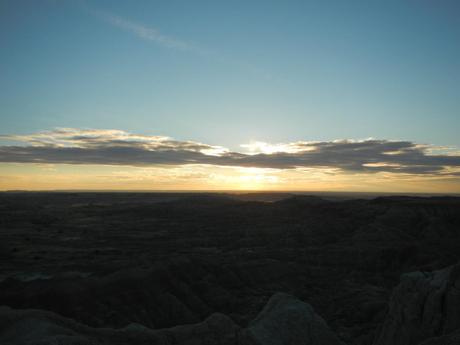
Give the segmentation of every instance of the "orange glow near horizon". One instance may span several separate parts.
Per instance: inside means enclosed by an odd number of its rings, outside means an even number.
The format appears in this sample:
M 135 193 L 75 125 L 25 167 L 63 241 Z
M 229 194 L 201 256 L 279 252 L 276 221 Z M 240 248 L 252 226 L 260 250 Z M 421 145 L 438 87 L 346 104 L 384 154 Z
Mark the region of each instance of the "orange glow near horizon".
M 164 136 L 131 133 L 123 130 L 101 129 L 57 128 L 51 130 L 22 135 L 0 136 L 0 165 L 0 190 L 9 190 L 197 190 L 312 191 L 427 193 L 460 193 L 460 153 L 458 149 L 417 143 L 403 140 L 367 139 L 344 139 L 328 141 L 297 141 L 273 144 L 261 141 L 252 141 L 248 144 L 241 145 L 242 151 L 190 140 L 179 140 Z
M 157 167 L 138 167 L 95 165 L 68 165 L 1 163 L 0 168 L 2 172 L 0 176 L 0 190 L 101 190 L 204 191 L 242 190 L 249 191 L 319 191 L 356 192 L 440 193 L 460 193 L 460 185 L 457 178 L 389 173 L 345 173 L 337 169 L 318 168 L 312 169 L 276 169 L 225 167 L 206 165 L 169 166 Z

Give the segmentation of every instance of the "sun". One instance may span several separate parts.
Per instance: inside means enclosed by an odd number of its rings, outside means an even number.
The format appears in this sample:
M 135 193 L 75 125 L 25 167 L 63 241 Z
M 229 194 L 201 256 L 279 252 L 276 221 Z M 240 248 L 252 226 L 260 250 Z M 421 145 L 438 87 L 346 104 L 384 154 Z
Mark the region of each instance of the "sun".
M 269 172 L 264 171 L 267 169 L 255 168 L 240 168 L 239 173 L 235 176 L 237 181 L 238 189 L 245 190 L 263 190 L 268 189 L 272 187 L 278 183 L 278 177 Z

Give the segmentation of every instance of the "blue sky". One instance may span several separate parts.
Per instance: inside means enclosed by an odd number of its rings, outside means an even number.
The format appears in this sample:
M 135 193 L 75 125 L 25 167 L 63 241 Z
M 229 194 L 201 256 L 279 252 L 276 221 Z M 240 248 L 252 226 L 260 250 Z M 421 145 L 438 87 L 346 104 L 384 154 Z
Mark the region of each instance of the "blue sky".
M 81 1 L 2 1 L 0 5 L 0 104 L 1 134 L 21 134 L 61 127 L 94 128 L 115 128 L 139 133 L 167 135 L 183 140 L 193 140 L 234 148 L 249 141 L 288 142 L 299 140 L 329 140 L 351 138 L 403 139 L 421 143 L 460 146 L 460 3 L 455 1 L 167 1 Z M 118 25 L 108 18 L 115 18 L 138 27 L 155 30 L 163 37 L 184 44 L 186 48 L 147 38 L 128 28 Z
M 197 190 L 220 189 L 460 192 L 460 1 L 247 1 L 54 1 L 3 1 L 0 5 L 0 189 L 140 189 Z

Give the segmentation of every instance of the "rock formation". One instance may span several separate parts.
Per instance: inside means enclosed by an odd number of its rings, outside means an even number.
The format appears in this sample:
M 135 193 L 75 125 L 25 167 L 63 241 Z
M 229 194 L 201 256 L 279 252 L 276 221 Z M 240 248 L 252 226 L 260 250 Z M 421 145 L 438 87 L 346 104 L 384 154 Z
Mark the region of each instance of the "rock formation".
M 342 344 L 329 328 L 323 319 L 314 312 L 311 306 L 287 294 L 278 293 L 273 296 L 262 311 L 246 330 L 241 328 L 225 315 L 218 313 L 214 313 L 201 323 L 177 326 L 165 329 L 154 330 L 139 324 L 132 324 L 120 329 L 90 327 L 48 311 L 40 310 L 18 310 L 7 307 L 0 307 L 0 344 L 5 345 L 56 345 L 103 345 L 107 344 L 116 345 L 146 344 L 153 345 L 209 345 L 214 344 L 219 345 L 338 345 Z
M 460 328 L 460 264 L 429 273 L 425 272 L 414 272 L 403 275 L 399 286 L 395 288 L 390 301 L 388 314 L 373 345 L 416 345 L 429 338 L 447 335 Z
M 254 321 L 250 325 L 247 331 L 259 345 L 285 345 L 289 344 L 328 345 L 338 345 L 342 344 L 337 337 L 329 328 L 324 320 L 314 312 L 313 308 L 309 304 L 304 303 L 289 295 L 281 293 L 278 293 L 271 297 L 266 305 Z

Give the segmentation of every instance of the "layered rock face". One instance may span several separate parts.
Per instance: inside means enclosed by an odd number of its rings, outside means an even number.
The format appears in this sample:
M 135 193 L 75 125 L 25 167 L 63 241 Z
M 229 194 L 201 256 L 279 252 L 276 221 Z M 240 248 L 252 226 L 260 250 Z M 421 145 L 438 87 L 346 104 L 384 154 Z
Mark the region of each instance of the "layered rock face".
M 301 302 L 290 295 L 280 293 L 273 296 L 261 312 L 248 328 L 247 332 L 258 344 L 269 345 L 301 344 L 316 345 L 343 345 L 338 338 L 329 328 L 326 323 L 320 316 L 315 313 L 313 309 L 309 304 Z
M 460 330 L 450 334 L 438 337 L 432 338 L 428 340 L 421 343 L 420 345 L 456 345 L 460 344 Z
M 100 277 L 71 278 L 57 277 L 24 282 L 14 279 L 7 280 L 0 284 L 0 305 L 5 304 L 17 309 L 41 309 L 48 310 L 93 327 L 121 328 L 133 322 L 142 324 L 152 329 L 167 328 L 176 325 L 198 323 L 215 312 L 226 313 L 244 325 L 253 318 L 260 309 L 259 305 L 253 306 L 256 293 L 262 299 L 259 303 L 265 303 L 268 298 L 261 296 L 261 288 L 266 280 L 277 282 L 276 288 L 286 290 L 285 284 L 280 284 L 279 281 L 295 279 L 297 271 L 292 267 L 273 260 L 264 260 L 243 264 L 239 266 L 210 265 L 204 262 L 183 257 L 179 257 L 174 260 L 156 263 L 150 268 L 143 269 L 139 268 L 122 270 Z
M 460 264 L 429 273 L 419 272 L 408 273 L 402 276 L 401 282 L 392 295 L 389 305 L 389 312 L 374 343 L 376 345 L 413 345 L 418 344 L 427 339 L 451 334 L 456 330 L 460 329 Z M 459 339 L 458 335 L 444 336 L 445 339 Z M 432 340 L 422 344 L 438 344 L 437 340 Z
M 123 345 L 134 344 L 138 345 L 147 344 L 167 345 L 172 344 L 211 344 L 226 345 L 237 344 L 240 339 L 244 345 L 252 344 L 251 340 L 241 333 L 241 329 L 223 314 L 213 314 L 204 321 L 198 324 L 177 326 L 169 329 L 153 330 L 138 324 L 131 324 L 123 329 L 93 328 L 62 317 L 54 313 L 41 310 L 14 310 L 8 307 L 0 307 L 0 343 L 6 345 L 30 345 L 34 344 L 47 345 L 101 345 L 106 344 Z
M 51 312 L 40 310 L 15 310 L 8 307 L 0 307 L 0 343 L 4 345 L 30 345 L 34 344 L 47 345 L 101 345 L 105 344 L 122 345 L 141 344 L 176 345 L 335 345 L 342 344 L 320 316 L 316 314 L 311 306 L 287 294 L 280 293 L 273 296 L 262 311 L 247 329 L 241 328 L 225 315 L 218 313 L 214 313 L 201 323 L 178 326 L 166 329 L 154 330 L 138 324 L 131 324 L 121 329 L 99 328 L 93 328 L 63 317 Z

